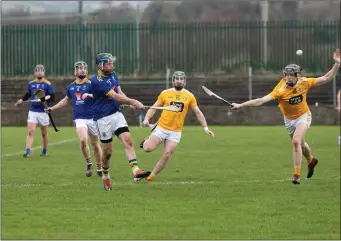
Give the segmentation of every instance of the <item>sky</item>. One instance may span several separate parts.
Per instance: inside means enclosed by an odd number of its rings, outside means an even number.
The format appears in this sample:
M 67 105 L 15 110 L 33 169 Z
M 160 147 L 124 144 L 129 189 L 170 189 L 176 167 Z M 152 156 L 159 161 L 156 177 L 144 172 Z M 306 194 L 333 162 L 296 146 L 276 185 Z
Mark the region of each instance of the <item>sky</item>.
M 24 5 L 30 8 L 32 12 L 51 11 L 64 13 L 69 12 L 78 12 L 78 7 L 79 1 L 2 1 L 2 10 L 5 12 L 16 7 Z M 84 12 L 91 12 L 97 9 L 102 5 L 101 1 L 83 1 L 83 8 Z M 124 2 L 128 2 L 135 7 L 139 5 L 142 9 L 147 5 L 149 1 L 113 1 L 113 4 L 120 4 Z

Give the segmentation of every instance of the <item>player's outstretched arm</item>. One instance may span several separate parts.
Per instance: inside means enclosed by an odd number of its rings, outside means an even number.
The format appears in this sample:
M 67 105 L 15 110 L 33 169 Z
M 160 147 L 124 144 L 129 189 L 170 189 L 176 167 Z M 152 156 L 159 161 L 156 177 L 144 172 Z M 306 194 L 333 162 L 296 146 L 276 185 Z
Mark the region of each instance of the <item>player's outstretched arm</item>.
M 28 90 L 21 99 L 19 99 L 16 103 L 16 105 L 21 105 L 23 102 L 24 101 L 28 100 L 31 96 L 31 94 L 29 90 Z
M 319 86 L 328 83 L 333 80 L 333 79 L 337 72 L 340 66 L 340 50 L 338 49 L 334 52 L 333 56 L 333 60 L 334 58 L 335 63 L 332 68 L 328 73 L 323 76 L 316 78 L 316 85 Z
M 197 118 L 201 125 L 204 129 L 206 133 L 207 134 L 213 137 L 215 136 L 213 132 L 209 130 L 205 117 L 201 111 L 198 106 L 194 106 L 193 108 L 192 106 L 192 109 L 194 112 Z
M 232 109 L 238 109 L 244 107 L 251 107 L 260 106 L 274 99 L 273 98 L 269 93 L 268 95 L 264 96 L 264 97 L 251 100 L 244 102 L 240 104 L 234 103 L 232 103 Z
M 122 95 L 126 97 L 127 97 L 123 91 L 122 90 L 120 86 L 117 87 L 117 92 Z
M 45 110 L 48 112 L 50 112 L 63 107 L 67 105 L 69 102 L 70 98 L 67 96 L 64 97 L 64 98 L 55 105 L 51 107 L 49 107 Z
M 147 112 L 144 118 L 143 125 L 143 126 L 147 126 L 149 124 L 149 120 L 153 117 L 156 112 L 156 109 L 154 109 L 150 108 Z M 153 105 L 153 107 L 162 107 L 162 103 L 161 103 L 158 101 L 156 101 Z
M 135 106 L 139 109 L 143 109 L 144 107 L 142 103 L 137 100 L 133 99 L 130 98 L 124 95 L 119 94 L 112 90 L 111 90 L 107 93 L 107 97 L 108 96 L 120 102 L 126 103 L 130 105 Z

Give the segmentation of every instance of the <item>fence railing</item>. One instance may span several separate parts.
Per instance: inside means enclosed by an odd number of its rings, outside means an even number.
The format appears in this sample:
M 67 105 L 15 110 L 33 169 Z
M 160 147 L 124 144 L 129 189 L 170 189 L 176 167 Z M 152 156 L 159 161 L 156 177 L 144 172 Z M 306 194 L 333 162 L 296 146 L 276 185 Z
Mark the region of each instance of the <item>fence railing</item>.
M 250 65 L 255 70 L 259 69 L 278 70 L 287 64 L 295 62 L 303 66 L 308 72 L 317 72 L 326 71 L 332 63 L 332 54 L 335 48 L 340 47 L 340 21 L 303 21 L 269 22 L 177 23 L 135 24 L 87 24 L 41 25 L 12 25 L 2 26 L 1 42 L 2 46 L 2 60 L 1 67 L 3 76 L 22 76 L 31 74 L 36 63 L 45 65 L 48 74 L 56 76 L 73 74 L 73 63 L 79 60 L 87 61 L 90 71 L 95 71 L 95 56 L 101 52 L 109 52 L 117 57 L 116 67 L 118 72 L 125 75 L 136 74 L 143 74 L 164 73 L 167 68 L 184 70 L 188 73 L 205 73 L 221 71 L 228 72 L 235 70 L 247 72 Z M 297 49 L 303 49 L 304 55 L 297 57 L 295 53 Z

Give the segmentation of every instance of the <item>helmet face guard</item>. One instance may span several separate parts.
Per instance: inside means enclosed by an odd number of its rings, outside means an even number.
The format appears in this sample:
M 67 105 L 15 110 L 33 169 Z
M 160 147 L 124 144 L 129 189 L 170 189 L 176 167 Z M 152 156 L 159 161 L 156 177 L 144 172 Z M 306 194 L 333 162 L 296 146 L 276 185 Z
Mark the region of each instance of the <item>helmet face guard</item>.
M 285 76 L 286 80 L 286 84 L 291 87 L 294 87 L 296 84 L 298 80 L 298 75 L 301 74 L 302 68 L 298 65 L 294 64 L 290 64 L 285 67 L 283 71 L 283 75 Z
M 187 78 L 184 72 L 182 71 L 177 71 L 172 75 L 172 79 L 173 87 L 177 90 L 181 90 L 185 87 L 186 83 L 186 78 Z
M 86 62 L 82 61 L 79 61 L 74 64 L 74 75 L 78 77 L 79 79 L 83 79 L 87 76 L 88 66 Z
M 96 59 L 96 63 L 98 67 L 102 72 L 106 74 L 110 74 L 114 71 L 116 59 L 116 57 L 109 53 L 101 53 L 97 55 Z M 105 64 L 109 64 L 109 66 L 105 66 Z M 107 67 L 109 68 L 106 68 Z
M 293 64 L 289 64 L 291 65 L 288 65 L 284 68 L 283 73 L 285 76 L 289 75 L 297 77 L 299 73 L 300 74 L 302 70 L 302 69 L 299 65 Z
M 34 70 L 34 74 L 38 79 L 42 79 L 45 75 L 45 69 L 43 65 L 39 64 L 35 66 Z

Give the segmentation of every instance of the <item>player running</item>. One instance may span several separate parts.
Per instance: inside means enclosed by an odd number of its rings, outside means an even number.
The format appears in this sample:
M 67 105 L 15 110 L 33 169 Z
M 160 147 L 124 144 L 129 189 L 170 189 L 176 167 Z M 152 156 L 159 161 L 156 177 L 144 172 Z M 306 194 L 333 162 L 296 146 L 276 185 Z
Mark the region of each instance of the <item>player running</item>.
M 140 147 L 144 149 L 145 152 L 153 152 L 162 142 L 164 145 L 164 149 L 160 160 L 158 161 L 150 175 L 148 176 L 147 181 L 152 182 L 157 174 L 158 175 L 166 165 L 171 155 L 175 152 L 176 148 L 180 141 L 185 118 L 189 108 L 193 110 L 202 127 L 207 134 L 214 137 L 214 134 L 207 126 L 206 120 L 203 114 L 197 105 L 196 97 L 190 92 L 184 88 L 186 83 L 186 76 L 184 72 L 180 71 L 176 71 L 172 77 L 173 88 L 168 89 L 161 92 L 153 106 L 158 107 L 174 105 L 180 108 L 180 112 L 172 112 L 163 110 L 156 126 L 151 135 L 145 140 L 141 141 Z M 148 126 L 150 120 L 156 112 L 155 109 L 149 109 L 145 116 L 143 123 L 144 126 Z
M 46 111 L 50 112 L 63 107 L 67 105 L 72 100 L 73 114 L 73 120 L 76 127 L 76 131 L 80 141 L 80 149 L 85 159 L 86 163 L 86 176 L 90 177 L 92 174 L 93 165 L 91 161 L 91 157 L 90 150 L 88 143 L 88 136 L 90 137 L 91 145 L 92 145 L 97 166 L 97 175 L 102 177 L 102 153 L 97 132 L 97 128 L 93 119 L 93 113 L 92 109 L 93 101 L 91 91 L 91 85 L 90 80 L 86 78 L 87 76 L 87 65 L 84 61 L 79 61 L 74 64 L 74 75 L 76 76 L 76 80 L 68 86 L 66 96 L 54 106 L 48 108 Z
M 271 93 L 261 98 L 255 99 L 240 104 L 232 103 L 232 109 L 237 109 L 243 107 L 250 107 L 263 105 L 263 104 L 272 100 L 277 100 L 279 103 L 279 108 L 284 116 L 284 122 L 292 141 L 293 147 L 294 173 L 292 180 L 292 184 L 300 184 L 300 176 L 302 157 L 302 153 L 308 161 L 308 169 L 307 178 L 311 178 L 314 173 L 314 169 L 318 162 L 318 159 L 313 157 L 309 146 L 305 141 L 304 137 L 307 130 L 310 126 L 312 117 L 306 99 L 307 93 L 310 88 L 322 85 L 330 82 L 336 74 L 340 65 L 340 52 L 338 48 L 334 53 L 333 56 L 335 63 L 331 70 L 326 75 L 316 78 L 309 78 L 301 77 L 301 67 L 295 64 L 290 64 L 283 69 L 284 77 L 276 86 Z
M 120 139 L 123 144 L 126 155 L 133 173 L 134 180 L 137 181 L 145 178 L 151 173 L 148 171 L 143 171 L 139 168 L 134 147 L 134 144 L 129 131 L 128 125 L 123 115 L 120 111 L 120 102 L 124 102 L 137 108 L 142 109 L 144 108 L 143 104 L 136 100 L 129 98 L 123 93 L 119 84 L 118 77 L 114 71 L 115 57 L 108 53 L 99 53 L 96 58 L 96 63 L 98 67 L 98 73 L 94 75 L 91 81 L 91 85 L 93 93 L 94 103 L 93 107 L 94 111 L 94 119 L 96 123 L 99 135 L 103 148 L 103 157 L 102 161 L 103 165 L 103 181 L 105 190 L 112 190 L 112 187 L 109 174 L 110 160 L 112 153 L 112 145 L 113 135 L 116 135 Z
M 26 138 L 26 150 L 23 156 L 25 159 L 30 157 L 31 148 L 33 144 L 34 136 L 35 131 L 38 124 L 40 125 L 41 132 L 43 140 L 43 148 L 42 153 L 39 155 L 43 157 L 47 156 L 48 138 L 48 126 L 50 122 L 48 116 L 44 110 L 44 106 L 39 99 L 34 96 L 34 92 L 36 89 L 40 89 L 44 90 L 46 99 L 49 106 L 55 98 L 55 92 L 54 87 L 49 80 L 44 79 L 45 73 L 45 69 L 43 65 L 36 65 L 34 72 L 36 79 L 28 83 L 28 90 L 26 94 L 20 99 L 16 103 L 16 105 L 21 105 L 25 100 L 31 99 L 27 122 L 28 134 Z

